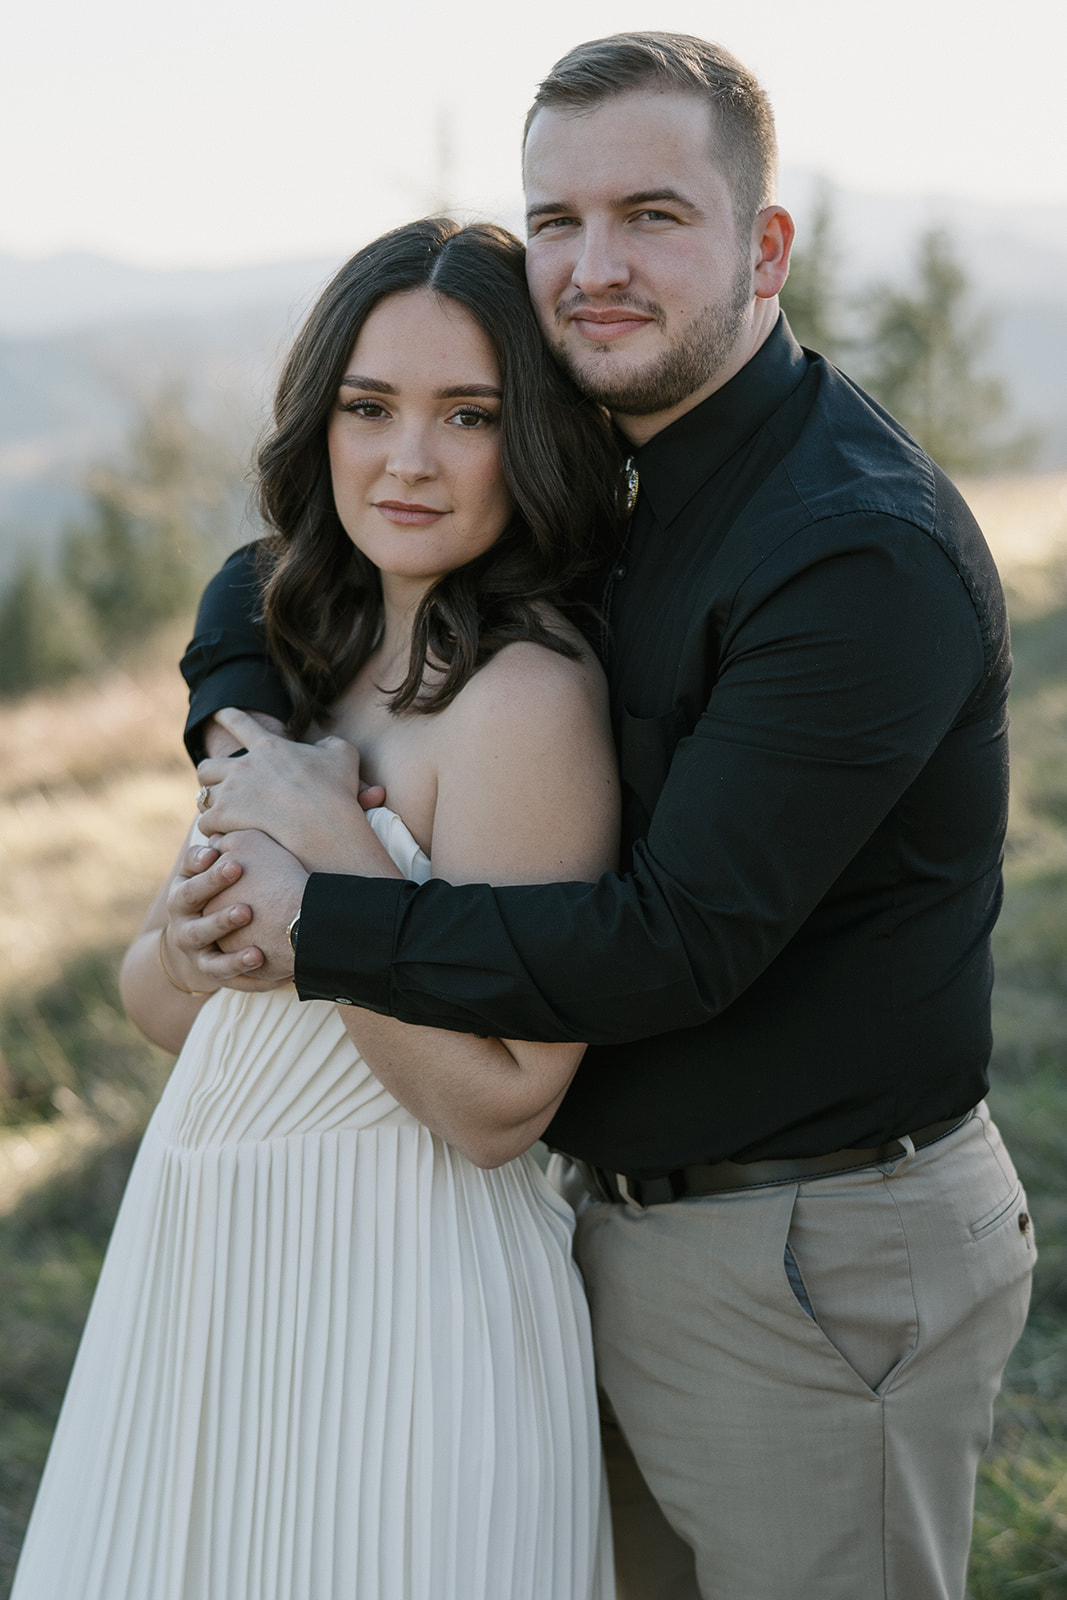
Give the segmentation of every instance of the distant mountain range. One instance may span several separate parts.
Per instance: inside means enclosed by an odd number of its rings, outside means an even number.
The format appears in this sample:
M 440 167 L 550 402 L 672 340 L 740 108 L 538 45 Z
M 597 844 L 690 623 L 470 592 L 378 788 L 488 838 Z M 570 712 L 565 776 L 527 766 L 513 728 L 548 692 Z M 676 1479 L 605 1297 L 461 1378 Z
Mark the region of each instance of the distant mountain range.
M 311 300 L 339 262 L 314 258 L 227 269 L 155 271 L 83 254 L 32 261 L 0 256 L 0 578 L 18 547 L 53 540 L 64 521 L 79 514 L 85 472 L 91 463 L 116 454 L 142 400 L 169 379 L 183 381 L 193 408 L 251 445 L 266 406 L 280 354 Z M 1039 466 L 1067 466 L 1067 208 L 985 206 L 954 199 L 879 197 L 837 190 L 832 195 L 843 292 L 860 295 L 871 282 L 904 280 L 920 230 L 934 223 L 951 231 L 972 284 L 976 303 L 993 315 L 993 336 L 985 364 L 1006 381 L 1018 420 L 1041 428 L 1045 440 Z M 808 173 L 785 173 L 781 194 L 804 228 L 818 184 Z

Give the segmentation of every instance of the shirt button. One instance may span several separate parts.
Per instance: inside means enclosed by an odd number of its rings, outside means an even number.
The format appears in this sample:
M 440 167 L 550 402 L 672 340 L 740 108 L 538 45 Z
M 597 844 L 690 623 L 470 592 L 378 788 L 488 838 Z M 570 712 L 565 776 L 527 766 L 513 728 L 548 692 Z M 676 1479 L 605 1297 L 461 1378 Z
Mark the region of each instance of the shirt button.
M 616 580 L 622 580 L 626 575 L 627 569 L 625 565 L 618 565 L 614 571 L 613 575 Z

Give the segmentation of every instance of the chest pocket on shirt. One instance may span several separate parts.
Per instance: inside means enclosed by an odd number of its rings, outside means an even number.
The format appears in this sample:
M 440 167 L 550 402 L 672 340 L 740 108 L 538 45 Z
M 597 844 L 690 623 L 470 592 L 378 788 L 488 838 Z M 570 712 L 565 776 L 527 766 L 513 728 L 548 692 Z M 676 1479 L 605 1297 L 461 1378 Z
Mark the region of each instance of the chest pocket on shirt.
M 634 791 L 648 815 L 652 814 L 665 781 L 678 743 L 690 731 L 683 708 L 675 707 L 669 712 L 658 717 L 638 717 L 623 709 L 619 731 L 620 770 L 623 781 Z

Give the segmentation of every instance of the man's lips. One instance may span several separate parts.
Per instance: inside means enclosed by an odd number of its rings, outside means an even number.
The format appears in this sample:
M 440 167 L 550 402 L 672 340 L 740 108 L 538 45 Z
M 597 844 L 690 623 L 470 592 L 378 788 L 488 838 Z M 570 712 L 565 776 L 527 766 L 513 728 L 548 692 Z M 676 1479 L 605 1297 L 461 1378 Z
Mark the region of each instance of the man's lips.
M 599 309 L 580 307 L 570 314 L 570 319 L 582 336 L 593 342 L 602 342 L 615 339 L 638 330 L 655 319 L 626 307 L 618 307 Z
M 390 522 L 400 525 L 427 525 L 447 514 L 445 511 L 420 504 L 389 501 L 375 502 L 375 508 Z

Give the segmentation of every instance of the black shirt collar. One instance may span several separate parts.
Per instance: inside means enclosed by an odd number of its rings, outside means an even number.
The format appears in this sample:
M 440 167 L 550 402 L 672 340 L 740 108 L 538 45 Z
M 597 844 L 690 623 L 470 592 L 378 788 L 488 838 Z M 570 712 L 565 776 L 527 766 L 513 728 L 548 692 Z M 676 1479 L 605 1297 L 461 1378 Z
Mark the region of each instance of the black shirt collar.
M 669 522 L 731 455 L 765 423 L 801 381 L 807 369 L 806 357 L 794 338 L 783 314 L 761 348 L 730 381 L 632 453 L 640 476 L 640 492 L 658 524 Z

